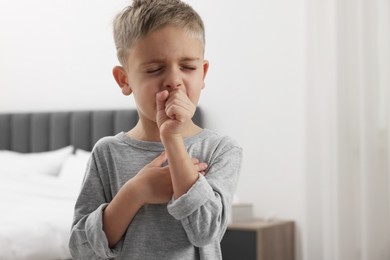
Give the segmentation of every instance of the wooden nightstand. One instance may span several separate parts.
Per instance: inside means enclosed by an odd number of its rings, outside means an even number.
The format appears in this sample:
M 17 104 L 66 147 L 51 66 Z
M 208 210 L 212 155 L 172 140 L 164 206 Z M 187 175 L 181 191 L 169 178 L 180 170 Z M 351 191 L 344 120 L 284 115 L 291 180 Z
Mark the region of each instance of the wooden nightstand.
M 222 255 L 224 260 L 294 260 L 294 222 L 290 221 L 280 220 L 266 221 L 259 219 L 255 219 L 255 220 L 237 223 L 231 223 L 228 228 L 221 242 Z

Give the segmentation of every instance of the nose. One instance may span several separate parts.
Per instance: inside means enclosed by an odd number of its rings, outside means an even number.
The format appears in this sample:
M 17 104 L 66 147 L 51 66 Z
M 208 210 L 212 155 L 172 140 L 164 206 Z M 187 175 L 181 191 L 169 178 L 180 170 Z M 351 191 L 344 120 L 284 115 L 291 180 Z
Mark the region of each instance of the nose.
M 166 76 L 164 79 L 163 86 L 164 90 L 168 90 L 169 92 L 180 88 L 184 85 L 182 80 L 180 72 L 177 71 L 173 69 L 169 71 L 168 70 Z

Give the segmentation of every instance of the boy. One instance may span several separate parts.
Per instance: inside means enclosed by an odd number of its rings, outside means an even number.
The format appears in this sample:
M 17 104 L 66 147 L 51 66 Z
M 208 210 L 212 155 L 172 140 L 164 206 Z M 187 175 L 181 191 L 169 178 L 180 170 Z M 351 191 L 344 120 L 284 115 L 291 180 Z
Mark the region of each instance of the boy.
M 113 75 L 124 95 L 133 94 L 140 118 L 136 126 L 127 133 L 120 133 L 115 136 L 102 138 L 94 147 L 80 194 L 75 207 L 75 213 L 69 246 L 72 256 L 76 259 L 180 259 L 222 259 L 220 242 L 225 232 L 241 163 L 242 150 L 229 137 L 221 137 L 212 131 L 199 128 L 192 120 L 208 68 L 208 63 L 204 58 L 204 27 L 201 18 L 191 7 L 179 0 L 135 0 L 132 5 L 121 12 L 114 21 L 114 35 L 118 58 L 121 64 L 113 69 Z

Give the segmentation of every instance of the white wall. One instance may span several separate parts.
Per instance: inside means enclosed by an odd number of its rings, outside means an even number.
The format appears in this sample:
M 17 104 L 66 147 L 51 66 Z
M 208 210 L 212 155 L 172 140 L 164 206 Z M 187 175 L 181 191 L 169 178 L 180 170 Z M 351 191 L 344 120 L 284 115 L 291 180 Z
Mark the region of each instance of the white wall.
M 304 230 L 305 152 L 305 53 L 305 0 L 291 1 L 287 0 L 205 1 L 189 1 L 202 16 L 206 25 L 206 55 L 210 62 L 210 68 L 200 105 L 207 114 L 207 126 L 236 139 L 244 147 L 244 163 L 238 189 L 238 195 L 242 201 L 254 203 L 256 216 L 274 216 L 296 220 L 297 226 L 297 260 L 302 259 L 302 234 Z M 26 0 L 14 1 L 0 0 L 0 112 L 13 111 L 29 111 L 108 108 L 129 108 L 135 106 L 132 98 L 122 96 L 111 75 L 111 68 L 117 64 L 111 31 L 112 16 L 129 1 L 108 1 L 98 0 L 72 1 Z
M 126 1 L 51 1 L 47 0 L 33 1 L 14 1 L 0 0 L 0 92 L 0 111 L 6 111 L 86 109 L 91 108 L 125 108 L 133 105 L 132 99 L 122 97 L 111 75 L 111 69 L 117 63 L 111 30 L 111 21 L 115 13 L 122 8 Z
M 275 216 L 281 218 L 290 218 L 298 221 L 297 240 L 297 259 L 301 259 L 301 235 L 304 218 L 304 196 L 305 100 L 305 59 L 304 50 L 305 44 L 304 1 L 272 0 L 274 1 L 244 1 L 240 4 L 236 1 L 209 1 L 207 5 L 200 3 L 195 5 L 203 16 L 207 27 L 207 56 L 210 60 L 210 70 L 201 103 L 209 115 L 208 126 L 237 139 L 244 148 L 244 163 L 238 189 L 238 195 L 241 200 L 254 203 L 257 216 Z

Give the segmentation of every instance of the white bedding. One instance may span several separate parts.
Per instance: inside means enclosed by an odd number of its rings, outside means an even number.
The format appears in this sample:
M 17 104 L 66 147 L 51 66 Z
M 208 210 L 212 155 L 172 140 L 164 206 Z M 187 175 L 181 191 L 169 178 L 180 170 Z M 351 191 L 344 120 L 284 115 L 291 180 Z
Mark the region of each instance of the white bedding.
M 71 154 L 63 163 L 63 171 L 61 171 L 60 176 L 56 176 L 32 172 L 25 172 L 21 173 L 0 171 L 0 260 L 23 259 L 36 260 L 70 259 L 68 244 L 74 206 L 80 187 L 87 160 L 86 155 L 81 158 Z M 68 175 L 73 176 L 73 178 L 65 177 Z

